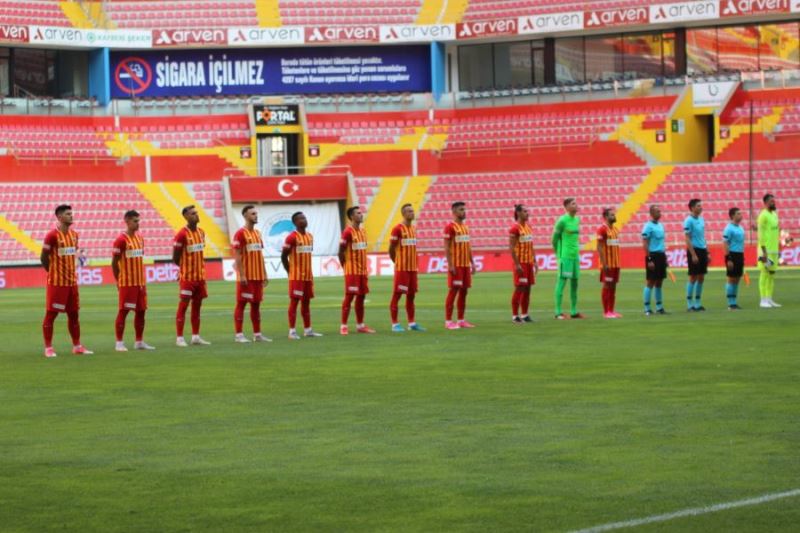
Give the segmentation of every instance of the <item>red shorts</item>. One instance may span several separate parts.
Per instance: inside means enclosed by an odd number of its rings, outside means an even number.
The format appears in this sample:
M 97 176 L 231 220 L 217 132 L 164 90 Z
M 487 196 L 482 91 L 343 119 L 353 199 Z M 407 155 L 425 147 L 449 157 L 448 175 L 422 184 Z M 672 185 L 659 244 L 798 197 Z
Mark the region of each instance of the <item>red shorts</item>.
M 456 272 L 454 276 L 450 270 L 448 270 L 448 288 L 452 289 L 471 288 L 471 267 L 456 267 Z
M 142 286 L 132 286 L 128 287 L 118 287 L 119 297 L 119 310 L 124 310 L 145 311 L 147 308 L 147 298 L 146 287 Z
M 415 294 L 418 292 L 418 271 L 395 271 L 394 278 L 394 293 Z
M 289 297 L 292 299 L 314 298 L 314 286 L 313 281 L 294 280 L 290 280 L 288 285 L 289 291 Z
M 259 280 L 255 281 L 249 281 L 243 284 L 244 283 L 236 282 L 236 298 L 237 302 L 246 302 L 259 303 L 263 300 L 264 282 L 263 280 Z
M 345 275 L 345 293 L 350 294 L 365 295 L 369 293 L 368 276 L 364 275 Z
M 47 285 L 46 292 L 46 310 L 56 312 L 73 312 L 78 311 L 80 307 L 79 300 L 78 286 L 61 286 Z
M 535 284 L 535 277 L 533 265 L 532 263 L 521 263 L 522 272 L 520 275 L 515 266 L 513 270 L 513 281 L 515 287 L 528 287 Z
M 180 299 L 204 299 L 208 297 L 208 295 L 205 281 L 179 281 L 180 291 Z
M 601 267 L 599 277 L 600 282 L 607 283 L 618 283 L 620 276 L 620 268 L 611 268 L 607 269 L 605 273 Z

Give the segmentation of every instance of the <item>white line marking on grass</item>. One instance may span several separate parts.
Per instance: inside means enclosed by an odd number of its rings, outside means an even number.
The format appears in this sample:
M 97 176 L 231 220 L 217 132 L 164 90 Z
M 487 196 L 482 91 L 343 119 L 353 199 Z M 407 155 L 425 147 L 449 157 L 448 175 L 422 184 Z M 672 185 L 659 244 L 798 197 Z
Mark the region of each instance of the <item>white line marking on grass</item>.
M 758 505 L 776 500 L 800 496 L 800 488 L 788 491 L 763 495 L 757 497 L 703 507 L 691 508 L 665 514 L 657 515 L 625 521 L 611 523 L 595 526 L 590 528 L 573 531 L 572 533 L 596 533 L 639 526 L 676 519 L 689 516 L 695 516 L 717 512 L 747 506 Z

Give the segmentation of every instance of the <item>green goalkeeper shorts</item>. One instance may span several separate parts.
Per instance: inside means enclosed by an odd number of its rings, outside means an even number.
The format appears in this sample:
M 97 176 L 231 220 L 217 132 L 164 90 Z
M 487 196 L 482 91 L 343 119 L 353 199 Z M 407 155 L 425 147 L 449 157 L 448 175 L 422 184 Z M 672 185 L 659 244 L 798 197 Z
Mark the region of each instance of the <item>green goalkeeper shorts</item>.
M 568 279 L 578 279 L 580 270 L 580 260 L 577 258 L 561 258 L 558 260 L 559 274 L 560 277 Z

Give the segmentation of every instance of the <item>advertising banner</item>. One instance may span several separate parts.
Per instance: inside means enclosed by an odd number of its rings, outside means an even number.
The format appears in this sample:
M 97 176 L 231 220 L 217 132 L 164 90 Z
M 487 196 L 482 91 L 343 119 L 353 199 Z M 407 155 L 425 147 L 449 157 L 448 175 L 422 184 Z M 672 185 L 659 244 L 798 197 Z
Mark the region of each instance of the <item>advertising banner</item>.
M 269 126 L 300 125 L 300 119 L 299 106 L 294 104 L 287 105 L 265 104 L 256 104 L 252 106 L 255 126 Z
M 111 88 L 113 98 L 258 94 L 370 93 L 381 92 L 425 92 L 431 89 L 430 54 L 427 46 L 405 46 L 401 47 L 338 47 L 252 50 L 238 49 L 147 51 L 131 54 L 123 52 L 112 52 L 111 71 Z
M 237 203 L 248 202 L 297 202 L 301 200 L 313 201 L 328 200 L 343 200 L 347 198 L 348 186 L 347 177 L 343 175 L 325 175 L 323 176 L 291 176 L 283 178 L 274 177 L 268 178 L 230 178 L 229 182 L 231 201 Z
M 29 30 L 28 26 L 20 25 L 16 25 L 0 24 L 0 42 L 4 42 L 25 43 L 29 42 Z
M 338 252 L 338 247 L 340 235 L 342 228 L 338 202 L 323 202 L 314 204 L 303 203 L 283 204 L 271 204 L 255 206 L 260 217 L 256 228 L 261 232 L 264 245 L 264 255 L 269 258 L 280 257 L 285 239 L 295 228 L 290 215 L 301 210 L 306 216 L 309 224 L 308 230 L 314 237 L 313 253 L 315 256 L 334 255 Z M 230 229 L 231 236 L 244 224 L 241 211 L 245 204 L 235 203 L 233 207 L 236 227 Z

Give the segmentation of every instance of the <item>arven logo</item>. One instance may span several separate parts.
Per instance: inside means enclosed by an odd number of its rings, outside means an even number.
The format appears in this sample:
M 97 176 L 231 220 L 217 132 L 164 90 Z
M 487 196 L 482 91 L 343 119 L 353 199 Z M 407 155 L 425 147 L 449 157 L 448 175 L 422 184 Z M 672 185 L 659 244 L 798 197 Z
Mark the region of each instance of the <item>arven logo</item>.
M 205 30 L 182 29 L 178 30 L 153 30 L 153 47 L 160 47 L 179 46 L 188 45 L 224 45 L 228 43 L 227 32 L 221 29 L 207 29 Z
M 380 26 L 380 42 L 432 42 L 438 40 L 451 40 L 455 34 L 455 26 L 451 24 L 445 24 L 441 25 L 410 25 Z
M 550 33 L 562 31 L 579 30 L 584 29 L 584 12 L 580 11 L 571 12 L 557 13 L 520 17 L 518 20 L 519 34 Z
M 721 15 L 724 17 L 741 16 L 776 13 L 785 13 L 791 11 L 791 6 L 789 0 L 722 0 L 722 11 Z
M 29 42 L 29 31 L 28 26 L 0 24 L 0 41 L 13 42 Z
M 719 2 L 716 0 L 701 0 L 697 1 L 650 6 L 650 23 L 680 22 L 718 18 L 719 10 Z
M 465 39 L 503 35 L 517 35 L 518 21 L 513 19 L 499 19 L 490 21 L 481 21 L 460 23 L 456 25 L 456 35 L 458 39 Z
M 305 38 L 307 43 L 347 43 L 380 42 L 379 26 L 352 26 L 342 27 L 314 26 L 305 28 Z
M 232 45 L 263 44 L 303 44 L 304 40 L 303 28 L 297 27 L 291 27 L 287 26 L 278 28 L 229 28 L 227 34 L 228 43 Z
M 645 7 L 639 7 L 637 8 L 623 8 L 608 10 L 602 10 L 586 11 L 584 14 L 584 24 L 586 28 L 596 28 L 643 24 L 649 23 L 649 10 Z

